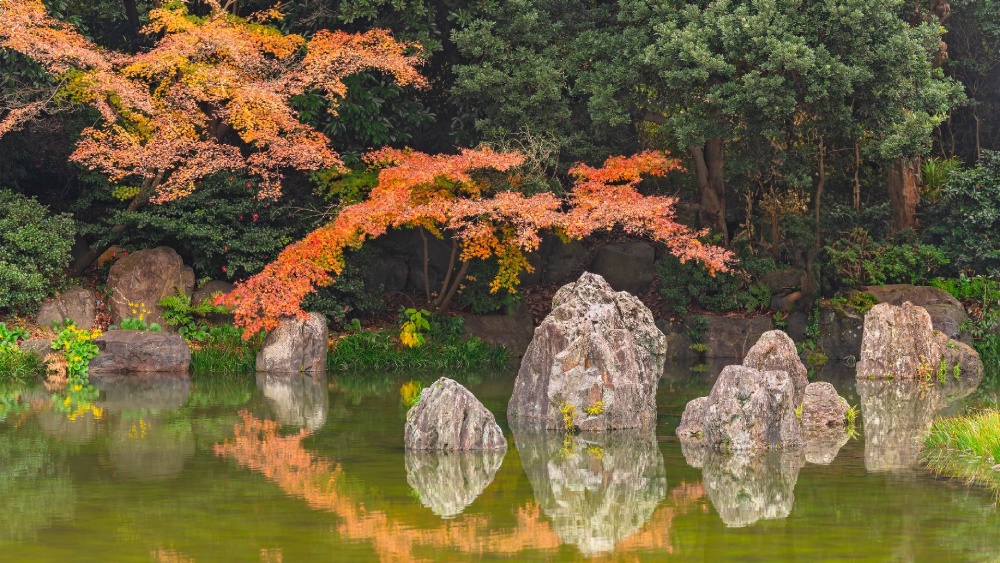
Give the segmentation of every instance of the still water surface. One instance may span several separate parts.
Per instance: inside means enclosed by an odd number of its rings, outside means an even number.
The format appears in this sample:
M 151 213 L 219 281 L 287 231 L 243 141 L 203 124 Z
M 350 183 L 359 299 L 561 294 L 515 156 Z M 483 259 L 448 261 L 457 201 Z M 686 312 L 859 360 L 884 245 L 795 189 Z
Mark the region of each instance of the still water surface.
M 932 477 L 914 465 L 915 436 L 937 412 L 957 413 L 973 399 L 951 403 L 913 388 L 893 388 L 891 401 L 871 400 L 871 389 L 857 388 L 850 373 L 821 373 L 872 421 L 869 448 L 863 435 L 839 447 L 839 440 L 801 452 L 737 458 L 683 451 L 673 434 L 687 400 L 708 393 L 717 370 L 695 375 L 685 366 L 668 366 L 659 394 L 656 434 L 564 437 L 511 433 L 504 414 L 513 385 L 513 374 L 467 377 L 464 382 L 497 417 L 511 444 L 505 454 L 407 455 L 401 447 L 405 414 L 399 391 L 406 378 L 366 374 L 320 378 L 194 376 L 189 379 L 103 380 L 99 408 L 72 416 L 54 411 L 41 391 L 25 393 L 20 411 L 7 409 L 0 422 L 0 561 L 20 561 L 289 562 L 298 561 L 528 560 L 551 561 L 994 561 L 1000 559 L 1000 512 L 987 492 Z

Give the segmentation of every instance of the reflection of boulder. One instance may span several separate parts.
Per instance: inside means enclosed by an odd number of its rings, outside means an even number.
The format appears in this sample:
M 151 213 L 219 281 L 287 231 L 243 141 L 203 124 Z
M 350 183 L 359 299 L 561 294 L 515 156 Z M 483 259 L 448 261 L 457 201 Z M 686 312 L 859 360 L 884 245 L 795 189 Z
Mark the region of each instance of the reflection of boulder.
M 101 393 L 100 399 L 95 402 L 96 406 L 109 411 L 118 412 L 128 410 L 173 410 L 182 407 L 188 399 L 191 387 L 191 380 L 185 375 L 163 375 L 147 377 L 123 376 L 114 376 L 92 377 L 91 381 Z
M 619 432 L 604 434 L 552 435 L 514 429 L 515 440 L 524 470 L 531 482 L 535 498 L 556 532 L 564 542 L 575 545 L 585 555 L 611 552 L 618 542 L 639 530 L 650 518 L 655 508 L 666 495 L 666 481 L 663 460 L 653 433 Z
M 405 458 L 408 484 L 419 494 L 422 504 L 443 518 L 450 518 L 459 514 L 478 497 L 493 480 L 503 460 L 506 449 L 477 452 L 422 452 L 406 451 Z
M 326 424 L 329 407 L 329 398 L 326 375 L 322 373 L 306 374 L 296 374 L 265 372 L 258 372 L 256 379 L 258 388 L 267 399 L 275 417 L 281 424 L 301 427 L 313 431 L 321 428 Z
M 138 416 L 118 419 L 114 421 L 111 428 L 107 447 L 111 465 L 122 475 L 141 480 L 161 480 L 178 475 L 182 472 L 187 460 L 193 457 L 195 452 L 195 443 L 189 419 L 184 418 L 173 421 L 160 416 Z
M 761 519 L 783 519 L 789 515 L 794 503 L 794 489 L 799 472 L 805 462 L 802 451 L 773 451 L 750 454 L 729 455 L 709 450 L 706 455 L 702 469 L 705 488 L 718 514 L 728 527 L 742 527 L 751 525 Z
M 833 426 L 831 427 L 820 427 L 804 428 L 802 433 L 805 444 L 805 458 L 807 462 L 819 465 L 828 465 L 834 460 L 842 447 L 846 444 L 849 439 L 848 431 L 842 426 Z
M 92 411 L 86 411 L 71 419 L 63 412 L 49 408 L 38 411 L 37 418 L 38 424 L 46 433 L 59 440 L 74 445 L 82 445 L 90 442 L 96 437 L 98 430 L 98 421 Z
M 968 395 L 978 386 L 979 379 L 947 379 L 943 385 L 937 381 L 890 380 L 859 378 L 855 383 L 861 399 L 861 409 L 865 439 L 865 466 L 870 471 L 878 471 L 898 469 L 914 466 L 918 460 L 922 442 L 930 429 L 936 413 L 946 407 L 952 402 Z

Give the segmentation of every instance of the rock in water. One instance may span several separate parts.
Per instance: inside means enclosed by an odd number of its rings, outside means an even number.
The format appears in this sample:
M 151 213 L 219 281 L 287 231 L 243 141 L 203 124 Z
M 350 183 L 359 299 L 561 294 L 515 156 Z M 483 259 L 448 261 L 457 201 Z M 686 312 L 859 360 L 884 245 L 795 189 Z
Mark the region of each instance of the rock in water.
M 472 451 L 505 449 L 508 444 L 492 413 L 465 388 L 453 380 L 443 377 L 422 391 L 419 401 L 407 413 L 404 437 L 405 449 L 410 450 Z
M 804 429 L 841 428 L 845 427 L 845 420 L 848 409 L 847 402 L 838 395 L 833 385 L 827 382 L 815 382 L 808 385 L 805 390 L 801 413 L 801 422 Z
M 708 397 L 696 399 L 688 403 L 676 432 L 682 441 L 715 449 L 737 452 L 746 452 L 758 450 L 795 448 L 802 445 L 801 427 L 796 415 L 793 401 L 794 386 L 786 371 L 762 371 L 744 366 L 727 366 L 721 372 Z
M 405 464 L 407 475 L 407 482 L 419 495 L 421 503 L 442 518 L 451 518 L 457 516 L 478 497 L 493 480 L 504 458 L 506 450 L 475 452 L 427 452 L 407 451 L 405 455 Z
M 286 317 L 281 320 L 281 324 L 266 337 L 256 358 L 256 371 L 282 373 L 318 373 L 325 372 L 329 333 L 324 316 L 320 313 L 312 312 L 304 319 L 293 317 Z
M 793 383 L 795 392 L 793 401 L 796 406 L 801 404 L 808 384 L 808 373 L 806 368 L 799 358 L 795 344 L 789 336 L 780 330 L 773 330 L 764 333 L 749 351 L 743 361 L 742 365 L 763 371 L 779 370 L 787 372 Z
M 113 324 L 118 324 L 125 318 L 138 318 L 142 307 L 147 311 L 143 316 L 144 322 L 164 325 L 161 308 L 157 304 L 163 298 L 179 292 L 189 296 L 193 294 L 195 278 L 192 268 L 184 265 L 183 260 L 173 249 L 164 246 L 135 252 L 115 262 L 110 269 L 106 287 L 110 296 L 109 301 Z
M 186 342 L 179 334 L 172 333 L 126 330 L 112 330 L 97 338 L 94 342 L 100 350 L 100 354 L 89 362 L 89 374 L 94 375 L 135 372 L 187 373 L 191 360 L 190 351 Z
M 931 318 L 925 309 L 907 302 L 900 306 L 883 303 L 875 305 L 865 316 L 860 360 L 857 369 L 857 379 L 881 379 L 924 380 L 958 378 L 982 379 L 983 365 L 976 352 L 966 344 L 950 339 L 944 334 L 933 329 Z
M 57 296 L 42 303 L 35 321 L 40 325 L 49 327 L 53 322 L 62 323 L 67 319 L 71 319 L 77 328 L 85 330 L 93 329 L 96 313 L 96 305 L 94 292 L 78 286 L 72 286 Z
M 537 424 L 549 429 L 570 429 L 575 427 L 585 431 L 598 431 L 627 428 L 651 428 L 655 426 L 656 412 L 655 395 L 666 357 L 666 338 L 655 325 L 652 313 L 635 297 L 625 292 L 616 292 L 599 275 L 584 273 L 577 282 L 562 287 L 553 298 L 553 309 L 536 330 L 521 364 L 508 410 L 508 418 L 512 424 Z

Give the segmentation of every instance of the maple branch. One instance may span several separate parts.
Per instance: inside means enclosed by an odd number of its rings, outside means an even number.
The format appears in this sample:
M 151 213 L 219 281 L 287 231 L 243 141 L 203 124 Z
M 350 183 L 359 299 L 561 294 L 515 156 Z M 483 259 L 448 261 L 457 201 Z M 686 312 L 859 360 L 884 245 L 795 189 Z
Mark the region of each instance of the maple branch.
M 447 272 L 437 299 L 435 301 L 435 307 L 440 306 L 440 303 L 448 289 L 454 269 L 455 261 L 458 248 L 458 242 L 456 238 L 452 238 L 452 249 Z
M 451 301 L 461 284 L 465 279 L 471 261 L 467 260 L 462 262 L 462 265 L 452 285 L 447 294 L 440 304 L 435 307 L 435 312 L 439 313 L 447 309 Z
M 425 232 L 423 228 L 418 228 L 423 242 L 423 255 L 424 259 L 423 264 L 423 274 L 425 289 L 426 302 L 431 304 L 431 295 L 429 279 L 429 263 L 428 240 Z

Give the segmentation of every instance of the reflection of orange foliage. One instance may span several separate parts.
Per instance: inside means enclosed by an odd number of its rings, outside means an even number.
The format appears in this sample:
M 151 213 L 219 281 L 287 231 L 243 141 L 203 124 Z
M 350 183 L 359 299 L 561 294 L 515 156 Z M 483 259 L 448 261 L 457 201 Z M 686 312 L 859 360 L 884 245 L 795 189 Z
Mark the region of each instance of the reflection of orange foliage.
M 526 550 L 553 550 L 562 543 L 544 518 L 537 503 L 529 503 L 517 511 L 517 526 L 509 530 L 493 530 L 486 515 L 467 515 L 458 520 L 444 522 L 434 529 L 415 529 L 398 522 L 390 522 L 387 512 L 367 509 L 356 500 L 341 494 L 336 486 L 342 472 L 341 467 L 311 454 L 300 445 L 308 433 L 305 429 L 289 436 L 279 436 L 277 422 L 258 419 L 242 411 L 242 423 L 236 425 L 234 439 L 215 446 L 216 454 L 234 459 L 238 463 L 262 474 L 292 496 L 303 498 L 311 508 L 330 512 L 342 519 L 337 532 L 345 539 L 370 542 L 382 561 L 411 561 L 419 559 L 415 551 L 421 548 L 443 549 L 448 548 L 475 555 L 517 555 Z M 705 491 L 702 484 L 682 483 L 670 493 L 671 504 L 660 507 L 641 531 L 621 542 L 612 557 L 633 555 L 637 550 L 662 550 L 673 553 L 670 534 L 673 519 L 704 503 Z
M 435 529 L 414 529 L 390 520 L 384 511 L 366 510 L 359 502 L 338 492 L 336 485 L 341 473 L 340 467 L 310 454 L 300 445 L 307 431 L 287 436 L 279 436 L 277 422 L 257 419 L 243 411 L 241 423 L 236 425 L 234 439 L 215 446 L 216 454 L 232 458 L 238 463 L 262 474 L 279 485 L 287 494 L 305 499 L 311 508 L 332 512 L 342 519 L 337 531 L 346 539 L 370 542 L 382 561 L 411 561 L 419 558 L 413 552 L 419 548 L 453 548 L 471 554 L 516 554 L 527 549 L 554 549 L 560 545 L 560 540 L 541 517 L 538 505 L 531 504 L 518 510 L 517 526 L 509 531 L 490 531 L 488 518 L 478 515 L 447 522 Z

